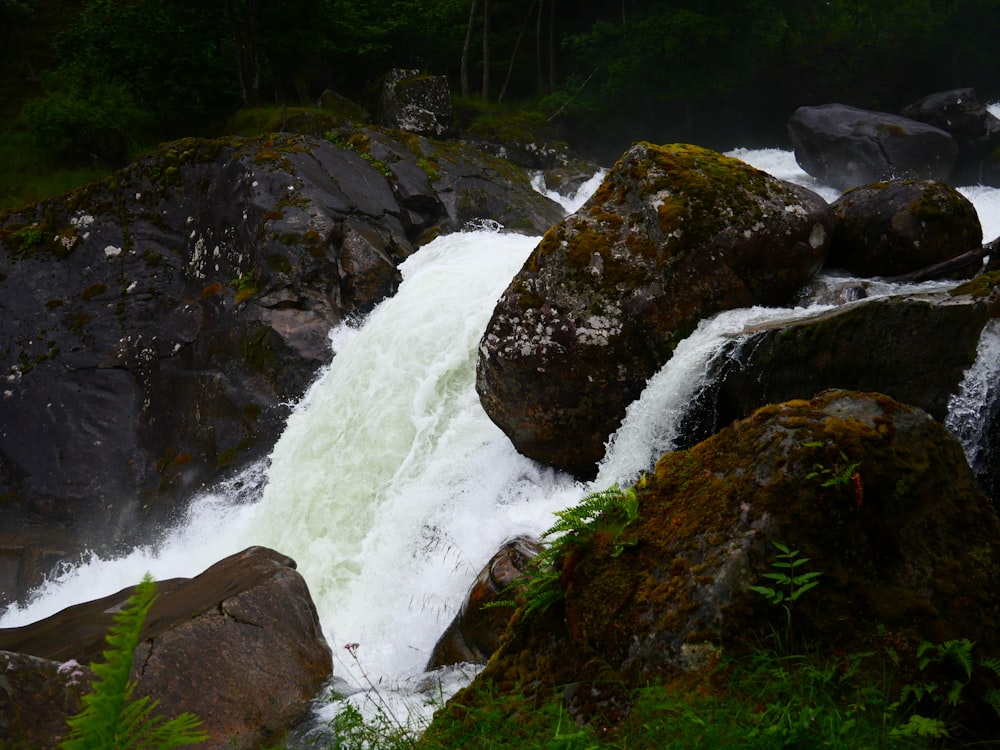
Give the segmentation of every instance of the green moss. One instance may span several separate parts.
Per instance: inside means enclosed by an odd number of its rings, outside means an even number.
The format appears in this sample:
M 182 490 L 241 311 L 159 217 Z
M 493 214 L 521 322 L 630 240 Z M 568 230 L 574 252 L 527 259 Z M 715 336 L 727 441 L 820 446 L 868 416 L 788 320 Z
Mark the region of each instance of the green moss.
M 1000 270 L 986 272 L 979 275 L 968 281 L 955 287 L 949 291 L 949 295 L 953 296 L 964 295 L 969 295 L 975 297 L 986 297 L 992 295 L 1000 284 Z

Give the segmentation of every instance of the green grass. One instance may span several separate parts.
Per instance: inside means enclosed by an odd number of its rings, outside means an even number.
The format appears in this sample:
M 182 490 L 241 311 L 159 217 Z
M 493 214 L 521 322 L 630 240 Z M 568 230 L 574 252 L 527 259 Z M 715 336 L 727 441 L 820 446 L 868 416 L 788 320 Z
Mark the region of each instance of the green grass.
M 655 748 L 675 750 L 778 750 L 782 748 L 837 748 L 844 750 L 915 750 L 938 747 L 948 727 L 944 720 L 922 717 L 915 723 L 909 706 L 889 694 L 888 684 L 893 662 L 887 660 L 885 685 L 862 677 L 861 662 L 882 658 L 869 654 L 852 658 L 786 657 L 762 648 L 740 663 L 729 664 L 703 679 L 683 687 L 653 683 L 631 693 L 632 709 L 621 724 L 579 727 L 563 706 L 561 689 L 544 696 L 521 693 L 498 694 L 482 684 L 457 696 L 438 713 L 427 731 L 406 730 L 384 713 L 368 719 L 347 702 L 325 734 L 308 747 L 327 750 L 437 750 L 474 747 L 483 750 L 640 750 Z

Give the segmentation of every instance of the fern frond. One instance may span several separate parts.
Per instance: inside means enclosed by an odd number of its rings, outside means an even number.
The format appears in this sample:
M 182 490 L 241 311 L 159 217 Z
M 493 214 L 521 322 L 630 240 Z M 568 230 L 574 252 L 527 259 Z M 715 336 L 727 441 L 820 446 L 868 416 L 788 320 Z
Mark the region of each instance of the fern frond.
M 978 661 L 979 666 L 994 673 L 994 675 L 1000 677 L 1000 659 L 993 657 L 981 657 Z
M 971 678 L 972 672 L 974 667 L 972 653 L 973 643 L 967 639 L 955 639 L 944 642 L 939 648 L 939 654 L 942 661 L 946 658 L 950 658 L 963 669 L 967 678 Z
M 70 730 L 59 746 L 60 750 L 167 750 L 184 745 L 200 744 L 208 735 L 199 730 L 200 721 L 188 713 L 170 721 L 152 715 L 158 703 L 147 698 L 131 700 L 135 685 L 129 679 L 134 654 L 144 622 L 156 595 L 156 584 L 148 573 L 115 617 L 106 639 L 109 648 L 103 652 L 105 662 L 90 665 L 96 676 L 91 692 L 81 698 L 83 706 L 80 712 L 66 720 Z

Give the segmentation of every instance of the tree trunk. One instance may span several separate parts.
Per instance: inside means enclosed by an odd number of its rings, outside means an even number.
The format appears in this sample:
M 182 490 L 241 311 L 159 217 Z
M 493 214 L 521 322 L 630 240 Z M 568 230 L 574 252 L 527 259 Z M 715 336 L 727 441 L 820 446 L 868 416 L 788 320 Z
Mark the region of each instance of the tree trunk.
M 549 6 L 550 10 L 549 17 L 549 40 L 548 44 L 549 48 L 549 91 L 552 92 L 556 90 L 556 40 L 555 27 L 556 13 L 555 8 L 556 4 L 556 0 L 550 0 Z
M 519 48 L 524 36 L 537 0 L 533 0 L 532 4 L 529 8 L 523 22 L 514 46 L 510 59 L 503 84 L 497 100 L 499 103 L 504 99 L 512 74 Z
M 243 104 L 255 105 L 260 102 L 261 66 L 256 43 L 256 27 L 258 4 L 257 0 L 249 0 L 245 9 L 245 18 L 240 18 L 234 0 L 227 0 L 227 12 L 232 30 L 237 58 L 237 71 Z
M 482 86 L 482 97 L 483 101 L 488 101 L 489 97 L 490 75 L 490 41 L 489 37 L 490 33 L 490 0 L 484 0 L 483 5 L 483 63 Z
M 545 1 L 541 0 L 538 5 L 538 9 L 536 21 L 536 82 L 537 96 L 541 97 L 546 93 L 545 86 L 544 66 L 543 62 L 544 54 L 544 48 L 542 31 L 543 27 L 542 18 L 545 5 Z
M 468 63 L 474 26 L 475 16 L 478 0 L 472 0 L 467 28 L 461 57 L 460 76 L 460 85 L 463 98 L 468 98 L 469 94 L 469 78 Z

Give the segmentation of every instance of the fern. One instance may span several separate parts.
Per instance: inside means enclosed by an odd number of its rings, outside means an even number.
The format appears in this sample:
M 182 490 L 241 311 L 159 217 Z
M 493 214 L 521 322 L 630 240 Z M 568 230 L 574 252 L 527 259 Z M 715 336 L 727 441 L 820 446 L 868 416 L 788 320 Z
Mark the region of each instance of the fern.
M 634 540 L 622 541 L 621 534 L 638 516 L 638 498 L 635 488 L 622 489 L 616 484 L 604 490 L 588 495 L 575 506 L 556 512 L 557 521 L 540 536 L 554 539 L 534 557 L 515 584 L 524 607 L 524 618 L 537 611 L 543 612 L 564 596 L 557 564 L 571 551 L 586 544 L 598 528 L 612 531 L 613 557 L 619 556 L 627 545 L 634 544 Z M 515 606 L 517 601 L 505 599 L 485 605 L 489 607 Z
M 67 721 L 70 731 L 59 745 L 60 750 L 169 750 L 186 745 L 200 744 L 207 739 L 207 734 L 200 730 L 201 721 L 192 714 L 185 713 L 169 721 L 154 713 L 159 702 L 146 697 L 132 700 L 135 684 L 128 679 L 143 623 L 154 600 L 156 585 L 147 573 L 116 617 L 106 639 L 109 648 L 103 654 L 105 662 L 90 665 L 97 678 L 92 685 L 92 691 L 82 697 L 83 709 Z

